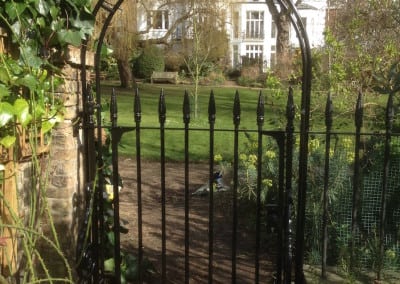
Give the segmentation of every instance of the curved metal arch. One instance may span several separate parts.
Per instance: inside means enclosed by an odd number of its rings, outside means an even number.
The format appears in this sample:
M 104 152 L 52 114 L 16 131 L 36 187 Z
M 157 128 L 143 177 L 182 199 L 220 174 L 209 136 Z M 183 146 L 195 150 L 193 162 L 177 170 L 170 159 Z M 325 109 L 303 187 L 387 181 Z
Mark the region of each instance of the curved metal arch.
M 101 51 L 106 33 L 115 14 L 125 0 L 118 0 L 115 4 L 111 4 L 103 0 L 99 0 L 94 7 L 92 14 L 95 18 L 101 8 L 105 9 L 108 13 L 101 30 L 99 36 L 94 57 L 96 96 L 96 100 L 93 104 L 93 99 L 91 95 L 91 91 L 87 83 L 86 60 L 88 39 L 82 41 L 81 56 L 81 66 L 82 100 L 83 106 L 86 111 L 83 116 L 85 149 L 86 153 L 86 181 L 91 182 L 95 179 L 97 169 L 103 168 L 103 161 L 100 157 L 96 159 L 96 148 L 98 153 L 102 147 L 102 139 L 97 139 L 97 143 L 94 142 L 94 128 L 96 127 L 97 133 L 97 137 L 102 137 L 101 113 L 99 109 L 101 104 L 100 69 L 100 63 Z M 103 231 L 104 224 L 104 220 L 100 217 L 94 224 L 92 240 L 96 247 L 94 254 L 95 262 L 93 274 L 90 283 L 99 283 L 104 276 L 104 266 L 102 250 L 103 242 L 102 236 L 98 234 L 97 230 Z M 116 249 L 114 257 L 115 265 L 115 275 L 120 275 L 121 271 L 121 260 L 120 251 Z M 95 200 L 101 200 L 103 189 L 102 187 L 104 178 L 100 172 L 97 181 L 98 190 Z M 96 116 L 97 125 L 95 126 L 92 119 L 94 106 L 98 109 Z M 104 210 L 102 202 L 98 202 L 98 208 L 100 213 Z M 115 247 L 119 246 L 119 239 L 117 237 Z M 120 283 L 120 279 L 117 276 L 116 283 Z M 102 217 L 102 212 L 98 215 Z M 97 168 L 93 164 L 97 164 Z
M 302 85 L 301 108 L 300 139 L 299 168 L 298 200 L 296 234 L 295 257 L 295 283 L 305 283 L 303 267 L 304 259 L 304 236 L 305 214 L 307 183 L 308 146 L 308 138 L 310 114 L 311 91 L 312 65 L 311 50 L 307 33 L 303 24 L 299 13 L 292 0 L 278 0 L 279 5 L 288 12 L 291 22 L 295 29 L 299 41 L 302 57 Z
M 311 70 L 312 66 L 311 51 L 308 36 L 299 14 L 292 0 L 277 0 L 278 4 L 284 9 L 289 12 L 290 21 L 294 27 L 299 40 L 302 57 L 302 85 L 300 139 L 299 172 L 298 207 L 297 218 L 295 267 L 296 265 L 296 283 L 305 283 L 303 270 L 304 248 L 304 231 L 306 195 L 307 184 L 308 144 L 311 92 Z M 99 0 L 96 4 L 93 10 L 93 15 L 96 16 L 98 12 L 103 6 L 109 13 L 103 25 L 99 38 L 94 59 L 95 67 L 96 104 L 99 104 L 101 99 L 100 74 L 100 60 L 101 50 L 106 32 L 115 14 L 125 0 L 119 0 L 111 6 L 105 6 L 106 0 Z M 87 102 L 87 92 L 86 65 L 85 67 L 87 48 L 87 39 L 82 43 L 81 58 L 82 65 L 81 76 L 84 106 Z M 99 138 L 101 136 L 101 125 L 98 125 Z M 99 117 L 97 121 L 102 121 Z

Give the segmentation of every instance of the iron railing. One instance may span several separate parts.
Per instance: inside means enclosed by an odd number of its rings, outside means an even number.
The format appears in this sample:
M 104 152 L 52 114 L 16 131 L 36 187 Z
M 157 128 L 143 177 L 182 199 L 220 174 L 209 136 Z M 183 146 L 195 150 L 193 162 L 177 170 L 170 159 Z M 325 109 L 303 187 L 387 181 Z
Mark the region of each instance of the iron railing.
M 304 170 L 309 175 L 315 176 L 321 172 L 320 183 L 313 186 L 314 180 L 309 181 L 307 191 L 309 195 L 316 191 L 322 198 L 322 204 L 318 198 L 320 210 L 316 217 L 322 224 L 321 230 L 322 234 L 319 238 L 322 273 L 322 277 L 326 276 L 327 259 L 332 262 L 330 243 L 335 242 L 335 236 L 330 233 L 333 227 L 327 217 L 346 211 L 347 217 L 351 222 L 341 224 L 350 227 L 345 233 L 337 231 L 336 234 L 348 234 L 348 248 L 351 253 L 350 263 L 357 263 L 359 256 L 354 254 L 361 245 L 362 236 L 369 236 L 374 232 L 365 228 L 377 227 L 380 252 L 383 255 L 388 247 L 396 244 L 397 238 L 392 229 L 399 224 L 391 222 L 389 225 L 386 217 L 398 213 L 396 208 L 387 208 L 388 193 L 392 196 L 399 194 L 393 184 L 398 183 L 396 175 L 390 176 L 389 171 L 397 170 L 397 165 L 391 165 L 390 160 L 399 157 L 391 155 L 391 137 L 398 138 L 398 134 L 392 134 L 393 120 L 393 97 L 389 96 L 386 115 L 386 131 L 379 133 L 361 133 L 363 113 L 362 94 L 358 97 L 354 116 L 356 128 L 355 132 L 342 132 L 332 131 L 333 117 L 333 100 L 328 96 L 325 113 L 326 130 L 319 132 L 309 132 L 310 137 L 322 137 L 318 140 L 324 145 L 319 164 L 312 163 Z M 303 241 L 303 246 L 308 247 L 309 240 L 301 240 L 292 232 L 300 230 L 309 235 L 310 222 L 305 220 L 305 225 L 297 229 L 299 213 L 293 206 L 300 198 L 300 173 L 296 173 L 296 167 L 301 164 L 300 146 L 295 146 L 296 137 L 302 134 L 294 129 L 295 107 L 293 100 L 293 92 L 291 88 L 288 95 L 286 117 L 287 121 L 285 130 L 272 131 L 263 129 L 265 106 L 263 96 L 260 92 L 257 108 L 256 128 L 253 132 L 257 134 L 257 180 L 254 269 L 254 282 L 258 283 L 267 280 L 260 277 L 260 249 L 263 224 L 261 212 L 273 204 L 262 204 L 260 196 L 262 178 L 265 170 L 262 165 L 265 142 L 264 137 L 272 137 L 276 142 L 279 155 L 279 194 L 277 200 L 278 215 L 277 254 L 274 261 L 276 266 L 274 277 L 277 283 L 289 283 L 292 279 L 292 268 L 297 266 L 296 257 L 299 241 Z M 142 183 L 141 149 L 145 146 L 141 143 L 142 131 L 158 129 L 160 133 L 161 205 L 161 283 L 167 283 L 166 212 L 166 186 L 165 135 L 170 131 L 182 131 L 184 135 L 184 209 L 185 213 L 184 228 L 184 281 L 189 284 L 191 267 L 189 262 L 190 252 L 190 236 L 189 203 L 190 197 L 189 178 L 189 146 L 190 132 L 197 130 L 190 128 L 191 111 L 188 92 L 184 94 L 182 111 L 183 127 L 171 129 L 165 126 L 166 117 L 166 107 L 164 91 L 160 93 L 158 110 L 159 116 L 159 126 L 149 128 L 141 126 L 142 111 L 139 92 L 134 95 L 134 127 L 117 126 L 116 94 L 113 90 L 111 97 L 111 130 L 114 194 L 113 207 L 115 224 L 119 224 L 118 175 L 118 147 L 122 134 L 127 131 L 135 130 L 137 178 L 137 209 L 138 223 L 136 236 L 138 240 L 137 252 L 139 268 L 143 264 Z M 237 232 L 238 218 L 237 213 L 239 185 L 238 181 L 239 149 L 239 135 L 252 130 L 240 129 L 241 108 L 239 92 L 236 92 L 232 105 L 233 127 L 233 172 L 232 198 L 231 281 L 236 284 L 237 266 Z M 367 163 L 374 162 L 371 155 L 366 161 L 366 143 L 374 137 L 378 137 L 382 144 L 382 180 L 374 191 L 380 193 L 380 200 L 375 206 L 379 216 L 372 224 L 367 224 L 362 215 L 366 205 L 361 197 L 371 194 L 366 188 L 366 184 L 361 182 L 368 174 L 365 170 Z M 342 182 L 347 194 L 351 193 L 353 197 L 348 203 L 351 210 L 338 209 L 338 205 L 328 201 L 330 194 L 338 190 L 332 183 L 332 164 L 335 160 L 331 151 L 339 151 L 342 137 L 350 137 L 353 144 L 346 150 L 354 152 L 354 158 L 349 162 L 342 161 L 348 175 L 343 179 L 351 182 Z M 215 169 L 214 158 L 214 135 L 222 129 L 215 129 L 216 110 L 215 95 L 212 91 L 209 98 L 208 111 L 209 128 L 201 130 L 208 132 L 209 142 L 205 149 L 209 155 L 208 163 L 210 188 L 211 188 Z M 102 266 L 104 232 L 100 225 L 92 228 L 92 241 L 98 250 L 93 260 L 96 264 L 98 276 L 93 274 L 93 279 L 100 279 L 110 277 L 117 283 L 121 272 L 117 267 L 113 276 L 105 276 Z M 208 282 L 213 283 L 215 265 L 214 254 L 215 242 L 214 211 L 209 209 L 208 222 Z M 120 264 L 119 226 L 114 226 L 115 244 L 114 256 L 116 265 Z M 92 215 L 93 220 L 100 224 L 103 214 L 101 206 L 97 206 Z M 214 195 L 211 189 L 208 196 L 209 208 L 214 208 Z M 304 218 L 310 217 L 309 207 L 305 206 Z M 295 282 L 300 284 L 303 278 L 295 274 Z M 142 270 L 139 270 L 139 282 L 143 282 Z M 84 129 L 93 130 L 93 126 L 90 124 Z M 314 153 L 312 148 L 307 154 L 308 157 Z M 93 204 L 99 204 L 102 199 L 97 199 Z M 311 232 L 317 237 L 319 233 L 315 230 Z M 105 186 L 98 185 L 98 192 Z M 88 110 L 92 103 L 88 98 Z M 313 202 L 310 195 L 307 204 Z M 333 149 L 331 141 L 333 138 L 335 142 Z

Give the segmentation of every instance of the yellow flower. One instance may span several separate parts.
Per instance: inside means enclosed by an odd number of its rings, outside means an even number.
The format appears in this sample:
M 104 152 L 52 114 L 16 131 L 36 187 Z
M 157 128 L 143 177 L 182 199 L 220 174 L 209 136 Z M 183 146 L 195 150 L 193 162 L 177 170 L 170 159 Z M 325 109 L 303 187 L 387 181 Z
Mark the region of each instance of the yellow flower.
M 257 156 L 253 154 L 249 155 L 249 162 L 253 164 L 256 164 L 257 160 Z
M 262 183 L 266 186 L 268 187 L 272 187 L 273 183 L 274 182 L 270 179 L 263 179 Z
M 222 156 L 220 154 L 216 154 L 215 156 L 214 154 L 214 160 L 215 162 L 219 162 L 223 160 Z
M 345 149 L 349 149 L 353 148 L 353 143 L 352 139 L 348 138 L 344 138 L 342 141 L 343 146 Z
M 348 163 L 352 163 L 353 162 L 355 157 L 355 153 L 353 152 L 348 151 L 346 155 L 346 159 Z
M 313 152 L 318 149 L 320 145 L 320 141 L 317 139 L 311 139 L 309 142 L 309 151 L 312 152 Z
M 246 154 L 241 153 L 239 156 L 239 159 L 244 162 L 245 160 L 246 162 L 247 158 Z
M 329 156 L 331 159 L 334 155 L 335 151 L 332 149 L 330 149 L 329 152 Z
M 270 159 L 272 159 L 276 157 L 276 153 L 273 151 L 267 150 L 265 154 L 266 157 Z
M 106 184 L 105 187 L 105 192 L 104 196 L 110 201 L 112 201 L 114 197 L 113 186 L 112 184 Z
M 396 255 L 395 251 L 391 249 L 389 249 L 385 251 L 385 254 L 387 258 L 391 260 L 395 259 Z

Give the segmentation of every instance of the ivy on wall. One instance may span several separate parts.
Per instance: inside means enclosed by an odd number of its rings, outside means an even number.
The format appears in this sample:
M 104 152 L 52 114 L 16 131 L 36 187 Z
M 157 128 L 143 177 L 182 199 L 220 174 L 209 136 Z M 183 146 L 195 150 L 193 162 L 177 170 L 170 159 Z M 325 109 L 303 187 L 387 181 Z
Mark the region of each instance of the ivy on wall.
M 0 0 L 0 27 L 7 32 L 10 45 L 8 54 L 0 53 L 0 144 L 6 147 L 12 146 L 16 143 L 15 126 L 18 122 L 23 127 L 40 127 L 43 132 L 49 131 L 55 124 L 62 112 L 62 103 L 54 95 L 54 90 L 62 81 L 58 70 L 52 63 L 55 54 L 60 51 L 67 45 L 79 46 L 84 38 L 93 31 L 94 21 L 90 11 L 91 7 L 91 0 Z
M 30 150 L 30 189 L 24 188 L 26 197 L 24 206 L 30 207 L 26 211 L 29 216 L 20 217 L 19 210 L 8 198 L 12 190 L 17 196 L 15 188 L 6 188 L 0 191 L 1 214 L 9 214 L 11 218 L 0 221 L 0 241 L 10 239 L 15 243 L 18 236 L 18 262 L 8 266 L 9 271 L 1 270 L 0 283 L 5 280 L 9 283 L 27 283 L 52 282 L 74 283 L 72 270 L 60 246 L 46 195 L 48 179 L 47 167 L 41 164 L 37 150 L 38 138 L 49 132 L 63 116 L 63 101 L 56 94 L 57 87 L 63 83 L 63 75 L 57 63 L 61 63 L 56 59 L 68 45 L 78 46 L 93 30 L 94 20 L 91 14 L 91 0 L 0 0 L 0 148 L 10 148 L 17 149 L 22 146 L 20 142 L 27 143 Z M 65 276 L 54 275 L 47 265 L 56 258 L 61 260 L 65 267 Z M 46 242 L 49 253 L 54 255 L 54 259 L 45 259 L 37 245 L 39 241 Z M 47 221 L 51 231 L 51 236 L 45 235 L 40 227 L 43 216 Z M 10 176 L 0 175 L 0 185 L 8 179 L 15 179 L 14 173 Z M 5 162 L 7 166 L 18 161 L 17 154 L 8 158 L 15 160 Z M 8 230 L 10 235 L 4 236 L 3 232 Z M 9 259 L 2 259 L 4 269 L 4 261 L 11 263 Z M 12 251 L 14 259 L 17 255 L 16 251 Z M 11 173 L 17 172 L 12 168 Z M 19 265 L 18 270 L 14 265 Z M 18 273 L 23 275 L 12 275 Z

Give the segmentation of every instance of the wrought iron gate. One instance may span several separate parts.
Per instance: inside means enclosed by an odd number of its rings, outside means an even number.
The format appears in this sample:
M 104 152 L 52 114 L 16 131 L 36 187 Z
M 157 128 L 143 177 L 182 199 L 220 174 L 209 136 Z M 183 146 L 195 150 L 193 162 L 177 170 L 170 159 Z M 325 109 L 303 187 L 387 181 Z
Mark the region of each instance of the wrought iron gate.
M 279 204 L 277 204 L 279 218 L 278 243 L 279 252 L 276 264 L 276 282 L 290 283 L 292 279 L 292 267 L 295 267 L 295 283 L 304 283 L 303 263 L 304 257 L 304 234 L 307 174 L 311 80 L 311 59 L 309 43 L 302 22 L 292 1 L 278 1 L 282 8 L 291 11 L 290 16 L 298 36 L 302 53 L 303 68 L 301 106 L 301 115 L 298 188 L 297 194 L 296 233 L 292 234 L 292 218 L 293 213 L 292 194 L 292 184 L 294 128 L 293 124 L 294 114 L 293 93 L 289 91 L 287 110 L 287 127 L 285 131 L 271 131 L 263 129 L 264 117 L 264 99 L 260 93 L 257 112 L 258 156 L 258 189 L 261 185 L 261 168 L 263 145 L 263 137 L 268 136 L 275 140 L 279 148 Z M 90 228 L 82 233 L 78 241 L 79 253 L 78 268 L 82 282 L 99 283 L 108 278 L 113 283 L 120 283 L 121 266 L 120 245 L 120 226 L 113 226 L 115 272 L 110 276 L 106 275 L 104 268 L 104 219 L 103 196 L 104 190 L 104 162 L 100 154 L 103 142 L 101 138 L 103 130 L 100 108 L 102 96 L 100 80 L 100 58 L 101 48 L 108 25 L 124 0 L 117 0 L 113 6 L 103 0 L 99 0 L 94 9 L 95 16 L 100 9 L 105 9 L 108 13 L 99 37 L 95 58 L 95 83 L 96 97 L 92 96 L 90 88 L 86 83 L 86 69 L 82 70 L 84 116 L 83 123 L 86 158 L 87 202 L 87 213 L 85 227 Z M 137 166 L 138 216 L 138 260 L 140 268 L 143 260 L 142 242 L 141 197 L 141 112 L 140 95 L 136 92 L 134 104 L 134 113 L 135 127 L 120 127 L 117 123 L 116 97 L 114 92 L 111 99 L 111 113 L 112 171 L 114 224 L 119 224 L 118 157 L 118 142 L 125 131 L 135 131 Z M 189 96 L 185 93 L 183 106 L 185 157 L 185 283 L 189 283 L 189 273 L 190 269 L 188 260 L 189 246 L 188 240 L 189 236 L 188 206 L 189 194 L 188 168 L 189 158 L 188 154 L 190 125 L 190 109 Z M 232 283 L 236 283 L 236 230 L 237 218 L 235 209 L 237 205 L 237 195 L 238 139 L 240 119 L 240 104 L 239 97 L 237 93 L 233 106 L 234 132 L 234 150 L 233 209 L 232 270 L 231 275 Z M 216 112 L 214 94 L 211 92 L 209 104 L 209 177 L 211 189 L 214 172 L 214 127 Z M 161 169 L 162 199 L 165 200 L 165 162 L 164 139 L 166 114 L 165 109 L 165 98 L 161 94 L 159 106 Z M 257 284 L 260 280 L 259 249 L 261 241 L 259 235 L 261 221 L 260 216 L 261 204 L 258 190 L 257 199 L 255 278 Z M 213 210 L 209 211 L 208 282 L 213 283 L 213 230 Z M 162 250 L 162 282 L 166 281 L 165 232 L 165 214 L 163 200 Z M 213 208 L 213 191 L 209 190 L 209 207 Z M 83 44 L 81 62 L 85 62 L 86 44 Z M 293 243 L 297 244 L 295 254 L 292 247 Z M 139 268 L 139 283 L 143 280 Z
M 398 140 L 398 134 L 392 133 L 393 123 L 393 93 L 389 96 L 386 112 L 385 131 L 380 133 L 361 133 L 363 115 L 362 94 L 358 96 L 355 115 L 356 133 L 341 133 L 332 131 L 332 100 L 328 95 L 325 117 L 326 130 L 322 132 L 309 132 L 310 112 L 311 74 L 310 48 L 300 17 L 291 1 L 278 1 L 282 8 L 291 11 L 291 21 L 297 32 L 302 52 L 303 70 L 300 113 L 300 131 L 295 132 L 294 122 L 295 112 L 292 89 L 289 91 L 286 110 L 286 129 L 281 131 L 264 130 L 264 96 L 260 93 L 257 108 L 256 120 L 254 132 L 257 136 L 257 180 L 254 278 L 255 284 L 269 279 L 262 279 L 260 260 L 260 246 L 263 241 L 260 237 L 263 222 L 261 212 L 266 207 L 277 215 L 276 255 L 274 281 L 278 283 L 305 283 L 304 266 L 307 224 L 306 219 L 311 217 L 306 205 L 310 198 L 309 158 L 313 150 L 308 147 L 318 135 L 325 144 L 323 163 L 313 170 L 319 174 L 323 184 L 318 192 L 322 197 L 322 213 L 320 217 L 322 225 L 321 232 L 315 232 L 322 244 L 321 267 L 323 277 L 327 267 L 328 214 L 334 214 L 328 203 L 330 188 L 330 176 L 332 172 L 340 176 L 344 174 L 332 168 L 330 162 L 336 157 L 331 154 L 331 145 L 346 140 L 337 137 L 351 136 L 354 142 L 353 149 L 350 166 L 345 169 L 352 172 L 345 185 L 351 190 L 342 194 L 343 201 L 350 199 L 347 207 L 337 208 L 337 218 L 341 218 L 341 213 L 345 212 L 347 230 L 343 233 L 350 249 L 350 264 L 356 259 L 355 250 L 361 230 L 372 232 L 377 231 L 379 254 L 384 254 L 385 242 L 391 239 L 397 242 L 397 231 L 387 225 L 399 217 L 400 209 L 392 204 L 400 194 L 396 186 L 400 181 L 397 175 L 389 173 L 400 161 L 400 155 L 392 156 L 393 136 Z M 113 224 L 120 224 L 118 162 L 118 143 L 125 132 L 133 132 L 136 145 L 138 226 L 137 234 L 138 244 L 137 252 L 138 266 L 142 265 L 143 260 L 142 200 L 141 131 L 145 129 L 141 124 L 142 113 L 139 92 L 135 93 L 134 100 L 133 127 L 118 126 L 117 94 L 111 93 L 111 126 L 102 125 L 101 111 L 102 91 L 100 81 L 100 49 L 107 29 L 115 13 L 123 1 L 119 0 L 113 6 L 100 0 L 94 8 L 94 15 L 101 9 L 109 11 L 99 39 L 95 58 L 95 98 L 86 82 L 86 69 L 82 70 L 84 116 L 83 123 L 86 159 L 85 163 L 87 187 L 85 224 L 78 240 L 78 273 L 82 283 L 121 283 L 120 231 L 124 229 L 118 225 L 112 227 L 114 271 L 108 275 L 104 265 L 105 228 L 104 212 L 111 208 L 104 208 L 103 197 L 105 190 L 105 162 L 100 153 L 104 144 L 111 143 L 112 172 L 111 181 L 114 198 L 112 204 Z M 236 93 L 232 108 L 234 157 L 233 162 L 232 213 L 231 266 L 230 277 L 232 283 L 239 282 L 237 278 L 238 265 L 237 244 L 238 217 L 236 209 L 238 205 L 238 192 L 239 135 L 244 131 L 240 129 L 241 111 L 240 95 Z M 183 98 L 183 125 L 179 129 L 184 135 L 184 236 L 184 283 L 190 283 L 189 243 L 190 227 L 189 217 L 189 139 L 191 131 L 189 95 L 185 94 Z M 279 152 L 279 194 L 276 204 L 263 205 L 260 199 L 263 153 L 266 140 L 270 138 L 274 140 Z M 166 283 L 167 277 L 165 201 L 166 197 L 165 179 L 166 175 L 165 148 L 165 135 L 170 129 L 166 125 L 166 111 L 165 96 L 161 92 L 158 108 L 159 124 L 156 128 L 160 133 L 161 205 L 162 218 L 161 235 L 161 282 Z M 368 135 L 370 141 L 377 139 L 382 142 L 380 147 L 382 168 L 378 168 L 379 177 L 374 179 L 372 190 L 361 200 L 363 169 L 371 161 L 364 161 L 360 154 L 362 150 L 371 156 L 378 150 L 372 147 L 369 153 L 361 138 Z M 215 129 L 216 109 L 214 94 L 210 93 L 208 111 L 209 128 L 203 129 L 209 134 L 208 156 L 208 171 L 209 189 L 213 187 L 214 168 L 214 135 L 222 129 Z M 214 212 L 209 209 L 208 222 L 207 282 L 213 283 L 215 271 Z M 376 200 L 373 210 L 368 202 L 370 212 L 365 213 L 360 210 L 368 198 Z M 101 137 L 105 128 L 110 130 L 111 140 L 103 141 Z M 362 215 L 375 221 L 361 228 Z M 214 208 L 214 193 L 210 189 L 208 201 L 210 208 Z M 81 62 L 85 62 L 86 51 L 83 43 Z M 138 269 L 138 282 L 143 283 L 143 274 Z M 300 137 L 299 146 L 295 149 L 295 136 Z M 388 207 L 389 196 L 393 199 Z

